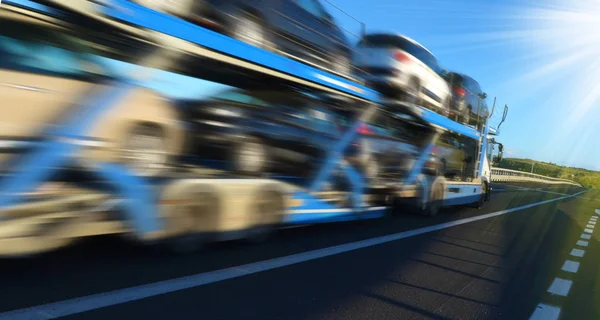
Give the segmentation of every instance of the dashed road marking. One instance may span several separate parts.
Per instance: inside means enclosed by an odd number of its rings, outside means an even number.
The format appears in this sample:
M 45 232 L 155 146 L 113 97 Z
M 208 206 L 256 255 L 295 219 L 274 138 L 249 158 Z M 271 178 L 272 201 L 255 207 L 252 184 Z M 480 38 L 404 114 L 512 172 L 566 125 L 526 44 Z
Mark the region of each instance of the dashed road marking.
M 573 256 L 578 257 L 583 257 L 585 252 L 584 250 L 578 249 L 572 249 L 571 253 L 569 253 Z
M 573 281 L 559 278 L 555 278 L 554 280 L 548 289 L 548 290 L 551 294 L 563 296 L 567 296 L 570 290 Z
M 561 310 L 561 307 L 540 303 L 534 311 L 529 320 L 555 320 L 559 318 Z M 555 278 L 547 291 L 553 295 L 567 296 L 573 283 L 571 280 Z M 580 238 L 589 240 L 597 221 L 598 216 L 592 216 Z M 580 262 L 570 260 L 566 260 L 560 270 L 571 273 L 577 273 L 580 266 Z M 579 257 L 583 257 L 585 253 L 585 250 L 573 248 L 570 254 L 572 256 Z M 577 240 L 576 245 L 583 247 L 587 247 L 590 242 L 583 240 Z M 600 215 L 600 210 L 596 208 L 595 213 Z
M 588 246 L 588 241 L 580 240 L 578 240 L 576 244 L 580 246 Z
M 566 260 L 561 269 L 564 271 L 572 273 L 576 273 L 578 271 L 580 264 L 580 263 L 576 261 Z
M 537 307 L 534 312 L 530 318 L 530 320 L 554 320 L 558 319 L 561 311 L 562 310 L 558 307 L 540 303 Z

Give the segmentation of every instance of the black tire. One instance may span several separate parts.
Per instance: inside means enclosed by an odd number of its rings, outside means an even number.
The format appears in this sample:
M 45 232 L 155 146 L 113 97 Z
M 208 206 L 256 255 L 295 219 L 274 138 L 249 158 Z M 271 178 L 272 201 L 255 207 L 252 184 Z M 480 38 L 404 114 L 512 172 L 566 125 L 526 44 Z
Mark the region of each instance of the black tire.
M 244 12 L 239 16 L 230 33 L 231 37 L 253 46 L 271 51 L 276 51 L 275 45 L 270 36 L 269 35 L 268 29 L 262 19 L 248 12 Z
M 256 197 L 257 201 L 253 206 L 251 213 L 252 215 L 253 226 L 249 229 L 245 240 L 247 243 L 254 244 L 265 242 L 270 236 L 281 222 L 284 208 L 282 197 L 274 192 L 267 192 L 260 194 Z
M 403 213 L 410 212 L 410 207 L 406 204 L 408 203 L 401 198 L 400 198 L 394 195 L 390 195 L 389 208 L 388 213 L 390 216 L 394 216 L 399 215 Z
M 479 197 L 478 201 L 472 204 L 472 207 L 478 209 L 482 208 L 485 202 L 487 191 L 487 183 L 483 182 L 481 185 L 482 190 L 479 196 Z
M 255 137 L 246 137 L 237 142 L 232 149 L 231 158 L 231 162 L 233 166 L 233 171 L 242 175 L 259 176 L 268 169 L 268 165 L 269 157 L 267 148 L 263 141 Z M 254 161 L 256 163 L 250 163 L 250 161 Z M 248 157 L 256 157 L 253 159 Z
M 331 69 L 335 72 L 347 77 L 351 75 L 352 71 L 352 67 L 351 63 L 350 58 L 347 54 L 343 52 L 338 52 L 340 53 L 335 54 L 331 63 Z
M 491 199 L 491 193 L 492 189 L 487 182 L 485 183 L 484 183 L 486 191 L 484 199 L 485 202 L 489 202 Z
M 432 185 L 431 189 L 431 194 L 429 203 L 427 207 L 427 212 L 426 210 L 425 215 L 430 217 L 434 216 L 438 214 L 441 208 L 443 199 L 444 185 L 437 178 Z
M 420 190 L 420 194 L 417 199 L 417 203 L 413 206 L 412 211 L 420 215 L 431 217 L 437 215 L 439 212 L 443 203 L 445 179 L 442 177 L 436 177 L 433 181 L 431 185 L 428 190 L 421 182 L 418 186 Z
M 165 134 L 162 128 L 158 125 L 142 123 L 134 125 L 125 138 L 122 153 L 123 162 L 130 167 L 141 176 L 152 177 L 158 176 L 168 168 L 169 160 L 169 155 L 167 149 L 167 144 Z
M 210 210 L 215 208 L 210 204 L 213 203 L 208 195 L 199 194 L 194 196 L 194 204 L 187 206 L 183 206 L 177 210 L 175 214 L 166 219 L 166 227 L 169 230 L 174 230 L 177 234 L 165 240 L 164 244 L 169 252 L 177 255 L 194 253 L 205 247 L 206 244 L 209 243 L 213 235 L 208 232 L 200 232 L 197 230 L 205 226 L 200 226 L 205 220 L 206 216 L 201 216 L 211 214 Z
M 372 181 L 376 180 L 379 177 L 380 173 L 380 169 L 379 164 L 375 158 L 369 157 L 363 164 L 363 172 L 367 180 Z

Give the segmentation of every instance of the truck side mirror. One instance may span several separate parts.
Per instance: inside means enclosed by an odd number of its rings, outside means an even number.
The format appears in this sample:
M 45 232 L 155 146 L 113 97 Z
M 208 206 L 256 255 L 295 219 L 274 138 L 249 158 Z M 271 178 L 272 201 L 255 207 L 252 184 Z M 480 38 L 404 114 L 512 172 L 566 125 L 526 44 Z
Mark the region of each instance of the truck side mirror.
M 480 95 L 481 99 L 486 99 L 487 97 L 487 93 L 483 92 L 485 93 L 483 93 Z

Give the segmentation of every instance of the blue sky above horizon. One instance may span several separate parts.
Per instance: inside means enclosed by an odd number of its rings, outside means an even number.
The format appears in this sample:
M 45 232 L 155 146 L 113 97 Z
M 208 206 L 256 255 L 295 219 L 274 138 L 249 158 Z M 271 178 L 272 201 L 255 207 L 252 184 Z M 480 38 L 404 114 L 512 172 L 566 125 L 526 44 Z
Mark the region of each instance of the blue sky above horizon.
M 479 81 L 482 87 L 488 94 L 488 105 L 497 97 L 498 108 L 492 120 L 497 124 L 503 104 L 509 105 L 509 113 L 498 140 L 504 143 L 507 157 L 527 158 L 600 171 L 600 144 L 596 141 L 600 135 L 600 58 L 600 2 L 593 0 L 541 0 L 534 7 L 529 0 L 431 0 L 409 1 L 385 0 L 327 0 L 365 23 L 368 31 L 386 31 L 402 33 L 416 40 L 432 51 L 446 68 L 468 74 Z M 222 86 L 170 75 L 151 85 L 178 97 L 202 97 Z M 331 7 L 326 1 L 322 1 L 342 27 L 352 33 L 359 34 L 360 24 Z
M 592 0 L 537 1 L 534 7 L 531 1 L 509 0 L 427 0 L 413 1 L 379 0 L 359 1 L 327 0 L 366 24 L 367 31 L 390 31 L 404 34 L 416 40 L 432 51 L 444 67 L 468 74 L 477 79 L 488 94 L 488 105 L 496 97 L 499 108 L 492 119 L 497 123 L 501 114 L 501 107 L 506 103 L 509 107 L 507 121 L 502 125 L 499 140 L 504 142 L 507 157 L 520 157 L 591 169 L 600 170 L 600 115 L 600 13 L 600 2 Z M 323 1 L 343 28 L 358 35 L 360 25 Z

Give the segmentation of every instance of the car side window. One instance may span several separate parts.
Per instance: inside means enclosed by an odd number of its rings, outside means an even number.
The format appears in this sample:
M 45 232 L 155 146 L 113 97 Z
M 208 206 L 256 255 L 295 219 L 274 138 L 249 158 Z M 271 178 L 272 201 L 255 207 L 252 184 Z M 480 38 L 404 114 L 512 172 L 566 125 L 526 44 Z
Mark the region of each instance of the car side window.
M 431 54 L 424 50 L 424 63 L 435 72 L 439 74 L 440 72 L 441 74 L 441 70 L 438 64 L 436 59 Z
M 439 74 L 440 74 L 442 70 L 439 66 L 435 57 L 426 50 L 412 43 L 407 44 L 407 52 L 414 56 L 434 71 Z
M 397 138 L 403 138 L 403 134 L 402 125 L 398 120 L 391 118 L 388 125 L 387 129 L 392 137 Z
M 317 0 L 296 0 L 299 5 L 304 9 L 313 15 L 319 18 L 325 18 L 326 16 L 325 11 Z
M 101 72 L 99 61 L 93 61 L 92 50 L 80 40 L 63 32 L 32 24 L 5 20 L 0 23 L 0 57 L 0 68 L 53 76 L 75 78 L 92 75 L 87 67 L 94 67 L 96 72 Z
M 472 94 L 477 95 L 481 94 L 482 92 L 479 86 L 479 85 L 474 79 L 470 78 L 466 78 L 467 86 L 468 89 Z
M 416 58 L 425 63 L 423 60 L 424 60 L 423 50 L 419 47 L 408 41 L 403 41 L 405 42 L 404 45 L 405 51 L 412 55 Z
M 474 89 L 477 94 L 482 94 L 483 92 L 480 87 L 478 83 L 474 81 L 474 86 L 473 84 Z

